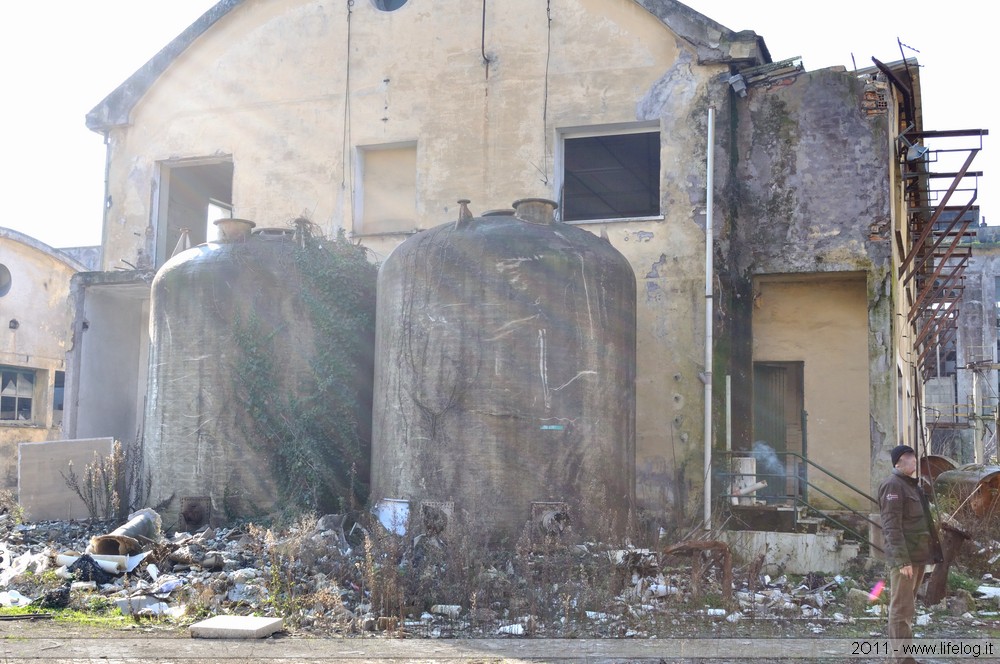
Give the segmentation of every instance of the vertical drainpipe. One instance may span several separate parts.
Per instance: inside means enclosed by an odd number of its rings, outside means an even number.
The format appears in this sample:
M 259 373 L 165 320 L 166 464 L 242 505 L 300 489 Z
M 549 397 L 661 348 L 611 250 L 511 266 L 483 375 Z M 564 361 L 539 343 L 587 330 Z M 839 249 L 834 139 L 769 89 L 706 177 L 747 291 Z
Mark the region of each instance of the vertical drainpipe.
M 706 169 L 706 222 L 705 226 L 706 240 L 705 293 L 706 300 L 705 321 L 704 419 L 704 530 L 711 530 L 712 524 L 711 520 L 712 494 L 711 486 L 712 456 L 712 388 L 713 344 L 713 251 L 714 239 L 713 235 L 714 159 L 714 125 L 715 107 L 710 105 L 708 112 Z
M 101 253 L 100 257 L 101 269 L 104 270 L 104 250 L 107 238 L 105 236 L 107 226 L 107 222 L 110 211 L 110 161 L 111 157 L 110 134 L 110 129 L 104 129 L 103 134 L 106 155 L 105 156 L 104 193 L 102 201 L 102 205 Z

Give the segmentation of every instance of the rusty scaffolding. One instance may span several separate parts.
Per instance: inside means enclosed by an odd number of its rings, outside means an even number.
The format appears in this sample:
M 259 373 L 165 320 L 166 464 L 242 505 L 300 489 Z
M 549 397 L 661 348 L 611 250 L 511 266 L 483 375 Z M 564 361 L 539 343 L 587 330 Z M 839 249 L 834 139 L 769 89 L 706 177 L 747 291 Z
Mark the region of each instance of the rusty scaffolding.
M 916 362 L 925 380 L 936 372 L 937 353 L 954 347 L 959 312 L 964 285 L 964 272 L 970 259 L 979 221 L 978 188 L 982 172 L 970 169 L 981 149 L 988 129 L 943 131 L 905 131 L 898 137 L 898 154 L 906 200 L 907 233 L 896 233 L 897 249 L 901 257 L 898 275 L 908 310 L 907 321 L 913 330 Z

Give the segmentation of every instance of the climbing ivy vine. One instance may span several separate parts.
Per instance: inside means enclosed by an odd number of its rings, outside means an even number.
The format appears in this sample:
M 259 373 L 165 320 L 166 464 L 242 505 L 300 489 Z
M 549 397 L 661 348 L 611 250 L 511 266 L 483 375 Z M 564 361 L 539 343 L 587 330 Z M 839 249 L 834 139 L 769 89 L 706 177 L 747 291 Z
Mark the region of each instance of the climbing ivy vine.
M 301 235 L 293 254 L 294 274 L 288 275 L 289 297 L 298 297 L 313 329 L 314 347 L 300 349 L 309 355 L 309 376 L 299 377 L 294 389 L 276 390 L 286 367 L 276 365 L 275 341 L 282 328 L 268 331 L 252 309 L 236 320 L 234 336 L 241 351 L 235 365 L 236 393 L 247 415 L 246 435 L 274 465 L 270 472 L 278 481 L 279 507 L 287 511 L 337 512 L 362 503 L 366 499 L 369 468 L 377 266 L 369 261 L 366 248 L 351 242 L 341 232 L 336 239 L 315 238 L 307 233 Z

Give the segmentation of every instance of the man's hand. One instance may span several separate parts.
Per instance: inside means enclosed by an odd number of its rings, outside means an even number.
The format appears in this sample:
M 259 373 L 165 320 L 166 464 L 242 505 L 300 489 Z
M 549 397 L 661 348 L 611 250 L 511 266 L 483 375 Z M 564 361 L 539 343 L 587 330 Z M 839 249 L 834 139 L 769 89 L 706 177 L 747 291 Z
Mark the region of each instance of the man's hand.
M 899 571 L 900 575 L 908 578 L 912 578 L 913 574 L 913 566 L 910 564 L 900 567 Z

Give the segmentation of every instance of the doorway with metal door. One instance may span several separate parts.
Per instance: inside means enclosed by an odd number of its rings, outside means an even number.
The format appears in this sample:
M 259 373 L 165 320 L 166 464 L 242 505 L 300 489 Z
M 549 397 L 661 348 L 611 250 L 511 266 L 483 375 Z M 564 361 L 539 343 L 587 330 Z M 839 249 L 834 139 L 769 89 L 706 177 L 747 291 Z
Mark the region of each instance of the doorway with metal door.
M 804 362 L 794 362 L 755 362 L 753 373 L 753 396 L 754 412 L 752 453 L 756 461 L 757 478 L 767 481 L 767 487 L 758 492 L 758 496 L 770 502 L 782 502 L 791 497 L 803 495 L 807 471 L 796 455 L 807 457 L 806 443 L 803 376 Z

